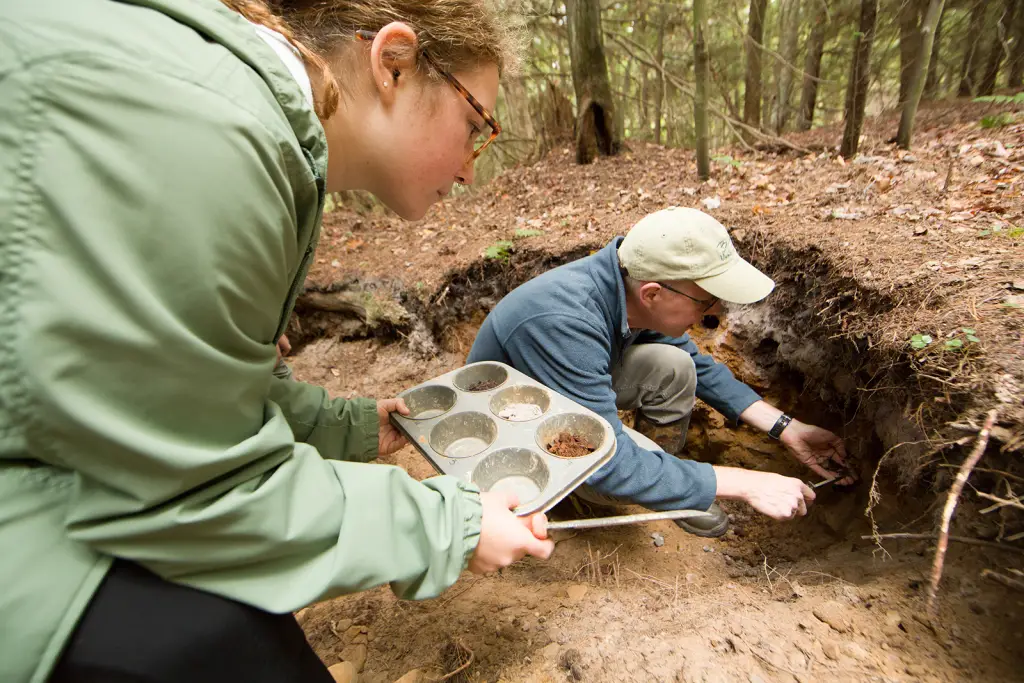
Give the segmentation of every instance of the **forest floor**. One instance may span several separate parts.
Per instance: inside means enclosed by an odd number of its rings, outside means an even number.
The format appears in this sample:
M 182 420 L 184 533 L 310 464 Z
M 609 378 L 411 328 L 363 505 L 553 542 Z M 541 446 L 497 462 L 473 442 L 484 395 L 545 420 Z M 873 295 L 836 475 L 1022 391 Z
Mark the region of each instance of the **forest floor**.
M 833 151 L 839 132 L 826 128 L 787 138 L 792 148 L 718 150 L 710 183 L 699 182 L 692 152 L 633 143 L 619 156 L 576 167 L 570 149 L 556 150 L 536 164 L 509 170 L 487 185 L 445 201 L 414 225 L 380 213 L 331 212 L 291 332 L 298 349 L 290 360 L 298 378 L 323 385 L 335 396 L 387 397 L 462 365 L 483 316 L 510 289 L 541 271 L 592 252 L 649 212 L 671 205 L 703 207 L 729 228 L 740 252 L 776 279 L 778 288 L 764 303 L 732 311 L 716 330 L 694 330 L 695 340 L 769 400 L 806 421 L 829 427 L 844 437 L 862 481 L 854 491 L 822 491 L 809 517 L 780 525 L 733 504 L 733 532 L 718 541 L 691 537 L 667 522 L 562 535 L 550 562 L 526 560 L 493 576 L 466 576 L 437 600 L 402 602 L 383 588 L 314 605 L 298 615 L 309 638 L 327 665 L 350 660 L 368 682 L 390 682 L 415 669 L 435 681 L 473 659 L 452 681 L 801 681 L 1020 680 L 1024 656 L 1024 596 L 982 575 L 990 569 L 1011 577 L 1024 566 L 1022 546 L 1012 541 L 1024 522 L 1011 505 L 985 514 L 987 494 L 1012 499 L 1024 476 L 1020 455 L 1024 434 L 1024 125 L 1010 107 L 957 102 L 923 107 L 914 150 L 905 154 L 886 141 L 897 130 L 895 114 L 867 121 L 859 158 L 844 161 Z M 990 542 L 989 547 L 953 543 L 946 561 L 937 620 L 924 617 L 924 595 L 933 555 L 933 541 L 871 538 L 873 532 L 915 532 L 933 536 L 945 492 L 986 411 L 999 415 L 987 450 L 962 497 L 953 533 Z M 731 429 L 711 410 L 699 405 L 688 436 L 688 457 L 807 477 L 774 442 L 748 428 Z M 388 459 L 421 479 L 435 474 L 423 457 L 409 446 Z M 550 512 L 554 519 L 578 514 L 567 502 Z M 984 129 L 982 117 L 1001 117 L 1006 125 Z

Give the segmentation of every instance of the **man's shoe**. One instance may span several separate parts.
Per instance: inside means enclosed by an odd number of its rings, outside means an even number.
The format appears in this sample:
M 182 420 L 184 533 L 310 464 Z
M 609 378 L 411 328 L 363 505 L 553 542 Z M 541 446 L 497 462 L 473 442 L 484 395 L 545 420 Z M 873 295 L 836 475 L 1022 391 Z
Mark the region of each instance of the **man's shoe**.
M 713 503 L 707 510 L 710 516 L 675 520 L 675 524 L 684 531 L 697 536 L 711 538 L 723 536 L 727 532 L 729 525 L 729 520 L 727 515 L 717 503 Z
M 688 417 L 664 424 L 655 423 L 645 416 L 639 409 L 636 413 L 634 429 L 641 434 L 657 444 L 659 448 L 665 452 L 675 456 L 681 456 L 686 436 L 685 432 L 689 423 Z

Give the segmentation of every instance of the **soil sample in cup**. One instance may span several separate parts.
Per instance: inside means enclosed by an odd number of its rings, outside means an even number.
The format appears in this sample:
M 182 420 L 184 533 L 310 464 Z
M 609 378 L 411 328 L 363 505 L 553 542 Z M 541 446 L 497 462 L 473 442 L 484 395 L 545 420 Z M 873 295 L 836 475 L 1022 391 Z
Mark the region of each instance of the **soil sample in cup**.
M 490 379 L 483 380 L 469 386 L 467 390 L 471 392 L 478 392 L 487 391 L 495 388 L 501 384 L 499 381 Z
M 498 416 L 503 419 L 513 422 L 529 421 L 538 418 L 543 414 L 543 410 L 541 406 L 530 403 L 510 403 L 503 408 L 498 412 Z
M 557 435 L 545 445 L 546 450 L 557 456 L 565 458 L 574 458 L 583 457 L 590 454 L 596 450 L 596 447 L 591 445 L 587 440 L 568 432 L 562 432 Z

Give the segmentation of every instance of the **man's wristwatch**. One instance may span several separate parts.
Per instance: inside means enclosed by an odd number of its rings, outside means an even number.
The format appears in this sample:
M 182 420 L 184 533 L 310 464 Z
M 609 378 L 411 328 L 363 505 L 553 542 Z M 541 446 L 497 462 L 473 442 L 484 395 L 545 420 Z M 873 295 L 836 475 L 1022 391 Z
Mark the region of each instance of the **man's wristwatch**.
M 783 430 L 789 425 L 793 418 L 785 414 L 782 414 L 775 423 L 768 433 L 770 437 L 777 440 L 780 439 Z

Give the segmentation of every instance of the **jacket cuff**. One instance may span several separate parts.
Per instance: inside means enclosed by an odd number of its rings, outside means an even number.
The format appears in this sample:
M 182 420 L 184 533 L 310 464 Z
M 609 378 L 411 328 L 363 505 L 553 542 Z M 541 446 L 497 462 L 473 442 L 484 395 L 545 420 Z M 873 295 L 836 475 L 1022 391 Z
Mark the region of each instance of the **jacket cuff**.
M 349 405 L 352 412 L 352 428 L 353 439 L 348 449 L 349 453 L 344 459 L 366 462 L 373 460 L 379 456 L 379 435 L 380 427 L 377 412 L 377 402 L 371 399 L 358 398 L 349 400 Z
M 760 395 L 752 389 L 743 384 L 743 390 L 739 396 L 729 402 L 722 412 L 725 416 L 735 426 L 741 425 L 740 414 L 752 405 L 762 399 Z
M 482 506 L 479 488 L 459 480 L 457 484 L 460 497 L 463 523 L 463 544 L 464 552 L 462 570 L 466 569 L 471 558 L 475 552 L 480 540 L 482 517 Z
M 700 467 L 696 470 L 699 481 L 698 486 L 699 492 L 695 509 L 706 510 L 715 502 L 717 495 L 717 476 L 712 465 L 705 463 L 695 463 Z

